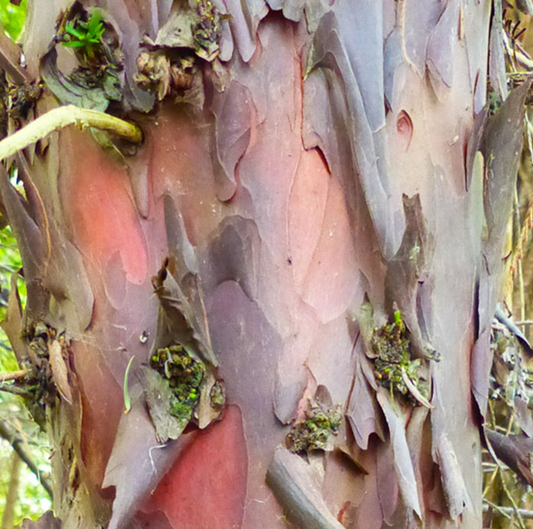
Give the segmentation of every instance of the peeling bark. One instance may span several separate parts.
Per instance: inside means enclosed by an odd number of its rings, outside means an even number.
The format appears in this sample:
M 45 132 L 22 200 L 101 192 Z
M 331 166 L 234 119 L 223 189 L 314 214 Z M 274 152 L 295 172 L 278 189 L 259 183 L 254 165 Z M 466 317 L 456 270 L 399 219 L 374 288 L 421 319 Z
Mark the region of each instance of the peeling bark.
M 138 152 L 101 148 L 88 132 L 65 129 L 17 157 L 26 195 L 17 192 L 4 174 L 0 176 L 0 196 L 21 248 L 29 299 L 24 315 L 13 289 L 5 327 L 22 367 L 31 367 L 47 389 L 34 403 L 44 412 L 54 445 L 55 511 L 66 528 L 221 529 L 282 529 L 287 518 L 299 528 L 413 527 L 421 522 L 428 528 L 477 527 L 482 522 L 480 417 L 485 410 L 491 361 L 487 333 L 499 296 L 505 227 L 515 183 L 527 83 L 513 91 L 493 118 L 484 113 L 491 2 L 366 0 L 213 2 L 221 16 L 215 42 L 204 42 L 202 52 L 158 32 L 172 16 L 174 32 L 182 6 L 168 1 L 101 1 L 97 3 L 120 40 L 124 55 L 122 101 L 109 110 L 135 120 L 145 139 Z M 223 381 L 227 401 L 221 415 L 207 413 L 207 388 L 184 433 L 161 446 L 147 408 L 141 374 L 155 351 L 180 345 L 207 365 L 211 383 Z M 383 387 L 369 360 L 372 326 L 393 325 L 397 305 L 418 357 L 436 354 L 425 375 L 432 390 L 425 408 L 406 402 Z M 292 424 L 304 421 L 309 400 L 322 385 L 345 416 L 329 451 L 313 450 L 297 456 L 283 448 Z M 35 0 L 31 3 L 25 48 L 28 66 L 24 75 L 35 77 L 50 45 L 56 16 L 70 2 Z M 174 75 L 162 103 L 136 83 L 137 57 L 146 49 L 166 58 L 159 80 Z M 129 372 L 131 411 L 124 415 L 124 373 L 133 356 Z M 58 104 L 47 91 L 35 108 L 38 115 Z M 189 89 L 178 81 L 188 60 L 195 78 Z

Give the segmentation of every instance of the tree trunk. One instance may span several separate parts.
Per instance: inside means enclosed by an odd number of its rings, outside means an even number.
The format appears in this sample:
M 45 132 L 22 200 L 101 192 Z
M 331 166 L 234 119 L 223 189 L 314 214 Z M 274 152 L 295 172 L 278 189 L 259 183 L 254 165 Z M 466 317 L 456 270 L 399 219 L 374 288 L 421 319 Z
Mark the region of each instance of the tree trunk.
M 13 290 L 6 328 L 22 366 L 31 365 L 41 388 L 31 405 L 53 438 L 54 510 L 66 528 L 278 529 L 290 524 L 305 529 L 408 527 L 481 527 L 481 426 L 486 405 L 491 359 L 488 334 L 499 294 L 505 233 L 521 146 L 526 84 L 512 93 L 493 117 L 485 111 L 491 1 L 425 0 L 292 1 L 194 2 L 101 0 L 105 43 L 61 46 L 76 39 L 64 27 L 87 31 L 93 11 L 63 0 L 32 1 L 24 48 L 27 67 L 19 82 L 44 76 L 46 87 L 33 112 L 38 116 L 62 102 L 104 109 L 138 123 L 145 138 L 137 152 L 100 147 L 88 130 L 65 129 L 20 152 L 16 160 L 25 193 L 17 192 L 4 173 L 0 186 L 4 206 L 21 248 L 28 296 L 24 313 Z M 86 76 L 75 90 L 67 74 L 78 66 Z M 124 55 L 123 70 L 116 56 L 117 40 Z M 117 79 L 119 98 L 105 83 Z

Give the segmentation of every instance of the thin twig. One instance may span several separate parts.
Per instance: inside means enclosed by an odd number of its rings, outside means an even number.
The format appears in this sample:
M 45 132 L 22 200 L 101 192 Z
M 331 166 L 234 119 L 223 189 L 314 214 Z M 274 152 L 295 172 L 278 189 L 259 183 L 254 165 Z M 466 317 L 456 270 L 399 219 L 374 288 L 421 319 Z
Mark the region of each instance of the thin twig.
M 70 125 L 76 125 L 82 128 L 91 127 L 112 132 L 134 143 L 140 143 L 143 135 L 137 126 L 105 113 L 90 109 L 79 108 L 73 105 L 67 105 L 51 110 L 0 142 L 0 161 L 5 159 L 32 144 L 44 138 L 53 131 L 61 129 Z
M 29 372 L 29 371 L 25 369 L 26 370 L 21 370 L 9 372 L 0 373 L 0 383 L 6 382 L 7 381 L 18 380 L 25 377 Z
M 41 473 L 29 454 L 24 447 L 22 438 L 16 435 L 3 420 L 0 419 L 0 436 L 10 443 L 13 448 L 17 453 L 23 462 L 27 465 L 30 470 L 37 478 L 50 497 L 52 498 L 53 494 L 51 484 L 47 478 Z
M 0 384 L 0 392 L 3 392 L 8 393 L 22 397 L 29 397 L 31 396 L 31 392 L 30 390 L 26 388 L 22 388 L 12 384 Z
M 498 465 L 496 465 L 491 475 L 488 479 L 482 495 L 485 497 L 490 489 L 498 473 Z M 495 423 L 495 416 L 492 402 L 489 398 L 488 404 L 489 418 L 490 418 L 489 425 L 494 427 Z
M 525 295 L 523 271 L 522 263 L 523 257 L 523 250 L 524 246 L 522 238 L 522 228 L 523 224 L 520 215 L 520 209 L 518 193 L 518 189 L 516 186 L 514 197 L 513 211 L 517 228 L 521 231 L 514 250 L 516 259 L 516 268 L 515 272 L 518 277 L 518 289 L 520 305 L 520 319 L 524 321 L 526 317 L 525 310 Z M 524 229 L 530 227 L 525 223 Z
M 0 342 L 0 348 L 1 348 L 6 351 L 11 352 L 12 352 L 12 348 L 4 343 L 1 339 Z M 4 306 L 0 299 L 0 307 Z
M 485 499 L 482 501 L 486 504 L 483 508 L 484 512 L 488 511 L 488 507 L 492 507 L 492 508 L 503 516 L 510 519 L 512 514 L 514 514 L 514 509 L 511 507 L 505 507 L 499 506 Z M 518 509 L 519 512 L 523 519 L 533 519 L 533 511 L 528 510 L 524 509 Z
M 497 457 L 491 444 L 488 438 L 489 437 L 485 437 L 488 451 L 492 457 L 498 468 L 495 472 L 499 472 L 502 487 L 512 506 L 512 509 L 517 518 L 519 525 L 521 529 L 526 529 L 523 519 L 519 511 L 518 507 L 507 486 L 505 482 L 504 475 L 504 470 L 500 461 Z M 484 495 L 486 493 L 488 486 L 485 488 Z
M 493 503 L 486 499 L 482 499 L 485 504 L 483 507 L 483 512 L 487 512 L 489 507 L 490 507 L 501 515 L 508 519 L 512 521 L 516 524 L 516 521 L 512 519 L 511 513 L 509 513 L 501 507 Z

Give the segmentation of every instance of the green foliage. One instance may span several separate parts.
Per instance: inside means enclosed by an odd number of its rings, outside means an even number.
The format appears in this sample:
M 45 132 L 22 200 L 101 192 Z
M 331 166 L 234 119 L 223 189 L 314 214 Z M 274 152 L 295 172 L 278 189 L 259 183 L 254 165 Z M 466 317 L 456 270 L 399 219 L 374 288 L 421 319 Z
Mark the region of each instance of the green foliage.
M 10 288 L 12 274 L 17 272 L 22 266 L 20 255 L 13 235 L 9 227 L 0 231 L 0 285 L 1 289 L 0 294 L 0 322 L 4 319 L 6 314 L 7 298 Z M 7 338 L 0 328 L 0 371 L 10 371 L 18 369 L 17 363 L 7 339 Z M 24 303 L 26 293 L 24 283 L 21 279 L 18 283 L 18 290 Z
M 91 14 L 87 22 L 77 18 L 69 22 L 65 26 L 65 32 L 62 44 L 66 47 L 78 49 L 82 53 L 89 59 L 93 59 L 101 47 L 102 37 L 105 31 L 105 27 L 102 21 L 102 16 L 99 10 L 95 9 Z
M 0 0 L 0 21 L 6 34 L 13 40 L 17 40 L 21 34 L 24 24 L 27 7 L 27 0 L 22 0 L 19 6 L 12 5 L 9 0 Z
M 101 11 L 93 8 L 87 10 L 77 2 L 63 13 L 59 20 L 55 39 L 57 43 L 73 51 L 78 63 L 78 68 L 74 69 L 69 76 L 59 75 L 57 68 L 57 53 L 46 54 L 41 65 L 43 72 L 43 79 L 48 88 L 61 103 L 105 112 L 111 101 L 121 101 L 123 88 L 122 83 L 123 55 L 120 49 L 119 37 L 111 24 L 106 22 Z M 116 149 L 109 137 L 102 132 L 93 132 L 94 139 L 105 147 Z

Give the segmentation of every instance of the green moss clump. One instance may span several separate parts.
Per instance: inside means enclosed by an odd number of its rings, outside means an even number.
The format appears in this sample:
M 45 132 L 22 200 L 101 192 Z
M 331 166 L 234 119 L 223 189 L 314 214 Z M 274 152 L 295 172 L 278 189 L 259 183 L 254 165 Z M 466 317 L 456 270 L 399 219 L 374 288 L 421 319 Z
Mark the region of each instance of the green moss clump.
M 315 405 L 306 413 L 306 420 L 296 424 L 288 434 L 286 439 L 289 450 L 296 453 L 307 452 L 313 450 L 328 450 L 329 441 L 332 435 L 337 435 L 341 422 L 342 416 L 339 407 L 331 409 L 325 409 Z
M 176 399 L 171 402 L 170 411 L 170 415 L 181 421 L 184 421 L 186 425 L 190 419 L 193 407 L 191 402 L 182 402 Z
M 180 420 L 184 420 L 189 421 L 200 396 L 200 388 L 205 376 L 206 369 L 204 364 L 201 360 L 191 357 L 181 345 L 174 345 L 166 348 L 158 349 L 152 356 L 150 360 L 150 367 L 158 372 L 162 377 L 168 381 L 173 397 L 170 407 L 170 414 Z
M 379 329 L 375 329 L 371 340 L 372 354 L 374 365 L 374 374 L 379 383 L 390 390 L 391 395 L 399 395 L 414 406 L 421 404 L 420 399 L 417 399 L 408 385 L 406 378 L 424 399 L 428 399 L 429 389 L 428 384 L 422 375 L 422 363 L 420 359 L 413 359 L 412 352 L 412 346 L 408 331 L 401 317 L 400 311 L 395 311 L 394 316 L 394 322 L 386 324 Z

